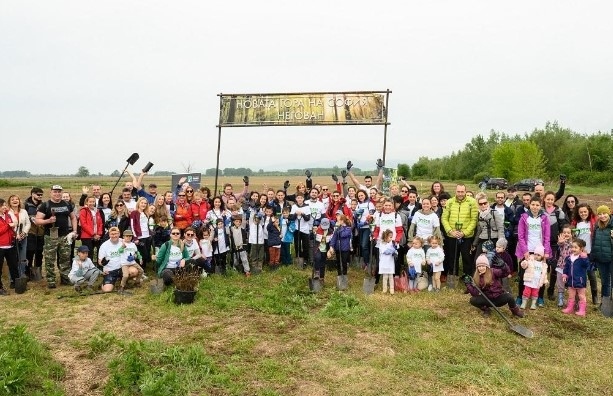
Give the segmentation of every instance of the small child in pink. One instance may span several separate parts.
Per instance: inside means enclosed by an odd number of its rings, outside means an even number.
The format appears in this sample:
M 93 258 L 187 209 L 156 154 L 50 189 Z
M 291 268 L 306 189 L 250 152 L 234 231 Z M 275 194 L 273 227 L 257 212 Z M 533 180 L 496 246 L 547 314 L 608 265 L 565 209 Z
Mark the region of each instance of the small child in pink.
M 544 247 L 540 245 L 535 248 L 533 253 L 528 259 L 521 262 L 521 267 L 525 269 L 524 278 L 524 288 L 522 296 L 522 302 L 520 308 L 525 310 L 528 300 L 532 298 L 530 309 L 537 309 L 537 300 L 540 287 L 548 283 L 547 274 L 547 264 L 544 258 Z
M 577 238 L 573 240 L 571 247 L 571 254 L 566 258 L 562 278 L 563 282 L 565 282 L 568 288 L 569 295 L 567 307 L 562 312 L 566 314 L 570 314 L 574 312 L 575 295 L 579 295 L 579 309 L 575 314 L 579 316 L 586 316 L 586 287 L 587 271 L 590 266 L 589 260 L 584 253 L 586 242 Z

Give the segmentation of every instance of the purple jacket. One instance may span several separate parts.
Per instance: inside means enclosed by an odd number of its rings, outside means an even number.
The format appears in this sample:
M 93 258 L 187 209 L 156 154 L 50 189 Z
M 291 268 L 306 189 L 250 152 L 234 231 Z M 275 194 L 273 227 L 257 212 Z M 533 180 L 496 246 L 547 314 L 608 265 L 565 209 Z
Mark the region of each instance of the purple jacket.
M 509 275 L 509 269 L 506 265 L 502 268 L 491 268 L 493 275 L 492 283 L 488 286 L 485 286 L 484 283 L 483 275 L 480 275 L 479 278 L 478 286 L 489 299 L 494 299 L 505 293 L 506 293 L 502 286 L 501 279 Z M 468 292 L 473 296 L 478 296 L 479 293 L 472 283 L 467 285 Z
M 351 250 L 351 246 L 352 232 L 351 227 L 347 226 L 342 226 L 334 231 L 333 235 L 330 241 L 330 245 L 334 250 L 339 251 L 339 240 L 340 242 L 340 250 L 345 252 Z
M 526 252 L 529 252 L 527 244 L 528 238 L 527 220 L 530 212 L 526 212 L 521 215 L 518 225 L 518 240 L 515 254 L 518 258 L 523 259 Z M 550 223 L 547 215 L 542 210 L 539 215 L 541 221 L 542 239 L 542 243 L 546 254 L 550 257 L 552 256 L 552 252 L 550 244 Z

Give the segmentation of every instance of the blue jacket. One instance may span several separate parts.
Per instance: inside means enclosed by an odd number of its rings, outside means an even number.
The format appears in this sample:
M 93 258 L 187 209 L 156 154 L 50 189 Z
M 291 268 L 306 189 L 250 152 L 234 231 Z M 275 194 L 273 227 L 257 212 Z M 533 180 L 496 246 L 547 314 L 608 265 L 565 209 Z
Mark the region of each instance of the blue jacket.
M 271 247 L 272 246 L 277 246 L 281 245 L 282 242 L 280 229 L 276 228 L 271 221 L 267 226 L 268 236 L 267 242 L 267 246 Z
M 332 237 L 330 241 L 330 245 L 334 250 L 339 251 L 339 242 L 340 244 L 340 251 L 350 251 L 351 247 L 352 231 L 350 226 L 341 226 L 334 232 Z
M 567 275 L 567 279 L 566 286 L 576 288 L 585 288 L 586 286 L 587 271 L 590 266 L 590 262 L 588 258 L 579 257 L 573 262 L 571 262 L 570 256 L 566 257 L 564 267 L 563 274 Z

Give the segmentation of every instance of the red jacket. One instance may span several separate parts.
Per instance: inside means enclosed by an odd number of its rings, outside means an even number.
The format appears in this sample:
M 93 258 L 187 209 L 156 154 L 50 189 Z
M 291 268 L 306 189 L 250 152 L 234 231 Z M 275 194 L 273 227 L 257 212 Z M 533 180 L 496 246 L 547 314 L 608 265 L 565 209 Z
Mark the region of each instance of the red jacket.
M 351 209 L 346 204 L 346 200 L 344 197 L 340 197 L 339 201 L 336 203 L 333 202 L 332 198 L 330 198 L 330 201 L 326 215 L 327 218 L 334 222 L 336 221 L 336 212 L 340 209 L 350 222 L 353 222 L 353 213 Z
M 81 226 L 81 230 L 80 239 L 89 239 L 93 238 L 94 234 L 94 223 L 92 214 L 89 207 L 81 207 L 79 214 L 79 221 Z M 100 211 L 96 209 L 96 214 L 97 230 L 96 235 L 102 237 L 104 233 L 104 220 L 102 216 Z
M 200 204 L 193 202 L 189 205 L 191 206 L 192 222 L 198 220 L 199 220 L 203 222 L 207 219 L 206 218 L 209 208 L 209 203 L 204 200 L 202 200 Z
M 0 246 L 12 246 L 14 241 L 14 231 L 10 225 L 11 219 L 10 215 L 7 213 L 5 216 L 6 220 L 0 216 Z
M 186 203 L 183 205 L 176 203 L 176 209 L 174 215 L 174 226 L 182 230 L 192 225 L 192 214 L 191 210 L 190 205 Z

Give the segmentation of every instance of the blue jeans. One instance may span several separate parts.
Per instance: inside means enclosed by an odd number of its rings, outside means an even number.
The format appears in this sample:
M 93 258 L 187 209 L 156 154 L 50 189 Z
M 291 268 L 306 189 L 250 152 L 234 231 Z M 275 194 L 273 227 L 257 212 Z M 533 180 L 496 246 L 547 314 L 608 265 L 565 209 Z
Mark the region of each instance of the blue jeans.
M 611 296 L 611 278 L 613 262 L 602 263 L 600 262 L 595 262 L 598 268 L 600 274 L 601 280 L 601 294 L 602 298 Z
M 359 228 L 359 237 L 361 249 L 362 257 L 365 265 L 368 265 L 370 262 L 370 237 L 371 231 L 370 233 L 370 228 Z

